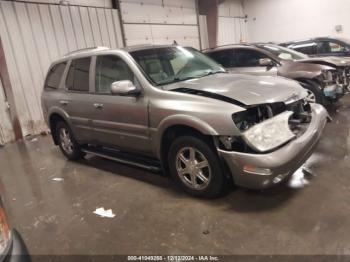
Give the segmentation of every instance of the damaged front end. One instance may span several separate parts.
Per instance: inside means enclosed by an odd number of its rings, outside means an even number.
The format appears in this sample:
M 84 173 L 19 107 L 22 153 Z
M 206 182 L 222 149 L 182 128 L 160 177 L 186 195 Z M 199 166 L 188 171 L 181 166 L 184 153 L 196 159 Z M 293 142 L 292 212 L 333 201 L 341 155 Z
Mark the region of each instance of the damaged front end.
M 234 181 L 238 185 L 254 189 L 266 188 L 280 183 L 285 180 L 299 168 L 309 157 L 312 153 L 320 138 L 327 120 L 328 114 L 324 107 L 318 104 L 308 104 L 303 99 L 290 103 L 280 103 L 259 105 L 248 108 L 244 112 L 235 113 L 232 117 L 237 127 L 241 133 L 237 136 L 223 136 L 219 137 L 218 154 L 228 166 Z
M 333 70 L 327 70 L 323 71 L 321 75 L 319 76 L 319 80 L 323 85 L 323 92 L 325 96 L 326 97 L 332 100 L 336 100 L 340 98 L 346 94 L 349 90 L 349 86 L 350 80 L 349 76 L 350 70 L 346 67 L 340 67 L 342 68 L 337 68 Z
M 232 115 L 232 119 L 236 126 L 241 131 L 241 136 L 236 137 L 224 136 L 219 138 L 221 146 L 227 150 L 238 150 L 239 152 L 256 153 L 265 153 L 276 149 L 293 139 L 303 134 L 311 120 L 311 109 L 309 104 L 302 99 L 298 101 L 287 104 L 282 102 L 270 104 L 266 104 L 249 107 L 244 111 L 239 112 Z

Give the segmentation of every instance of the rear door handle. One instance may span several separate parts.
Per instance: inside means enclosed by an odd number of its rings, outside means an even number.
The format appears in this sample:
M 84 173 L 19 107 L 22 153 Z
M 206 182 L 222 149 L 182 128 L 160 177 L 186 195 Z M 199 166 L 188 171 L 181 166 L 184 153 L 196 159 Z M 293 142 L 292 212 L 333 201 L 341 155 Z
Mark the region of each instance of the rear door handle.
M 62 100 L 60 102 L 61 105 L 68 105 L 68 101 Z
M 99 103 L 95 103 L 93 104 L 96 109 L 102 109 L 103 108 L 103 104 Z

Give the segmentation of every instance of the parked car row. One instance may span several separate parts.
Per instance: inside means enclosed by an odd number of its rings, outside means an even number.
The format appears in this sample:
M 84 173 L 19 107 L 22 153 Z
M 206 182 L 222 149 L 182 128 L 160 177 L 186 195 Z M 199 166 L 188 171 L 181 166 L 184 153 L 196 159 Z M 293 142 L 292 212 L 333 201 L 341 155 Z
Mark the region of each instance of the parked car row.
M 233 73 L 238 73 L 256 75 L 277 76 L 281 76 L 298 81 L 308 92 L 307 98 L 308 102 L 317 103 L 325 105 L 329 102 L 334 102 L 349 92 L 349 87 L 350 59 L 336 57 L 330 58 L 310 58 L 306 55 L 290 49 L 273 44 L 267 43 L 260 43 L 258 44 L 231 45 L 205 50 L 205 53 L 222 65 L 228 70 Z

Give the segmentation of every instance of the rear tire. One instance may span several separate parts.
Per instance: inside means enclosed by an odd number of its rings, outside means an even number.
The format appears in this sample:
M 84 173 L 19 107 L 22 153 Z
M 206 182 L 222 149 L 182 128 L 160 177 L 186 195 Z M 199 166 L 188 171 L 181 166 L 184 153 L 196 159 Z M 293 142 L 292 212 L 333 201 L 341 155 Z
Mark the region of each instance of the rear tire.
M 170 146 L 168 157 L 169 170 L 172 177 L 182 189 L 193 196 L 207 198 L 214 198 L 219 196 L 226 192 L 228 182 L 225 176 L 218 157 L 215 151 L 207 143 L 200 139 L 190 136 L 180 136 Z
M 77 160 L 83 158 L 85 154 L 81 151 L 81 148 L 74 137 L 72 132 L 67 123 L 61 121 L 56 124 L 56 126 L 55 133 L 57 137 L 58 144 L 62 152 L 66 157 L 67 159 L 72 160 Z

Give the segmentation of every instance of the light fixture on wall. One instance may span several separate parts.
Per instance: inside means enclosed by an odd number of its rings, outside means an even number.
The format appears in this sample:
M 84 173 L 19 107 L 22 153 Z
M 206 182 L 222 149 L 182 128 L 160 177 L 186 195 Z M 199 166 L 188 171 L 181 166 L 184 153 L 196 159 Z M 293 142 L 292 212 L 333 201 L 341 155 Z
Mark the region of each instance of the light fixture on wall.
M 338 33 L 342 33 L 343 31 L 343 29 L 342 25 L 336 25 L 335 27 L 335 31 Z

